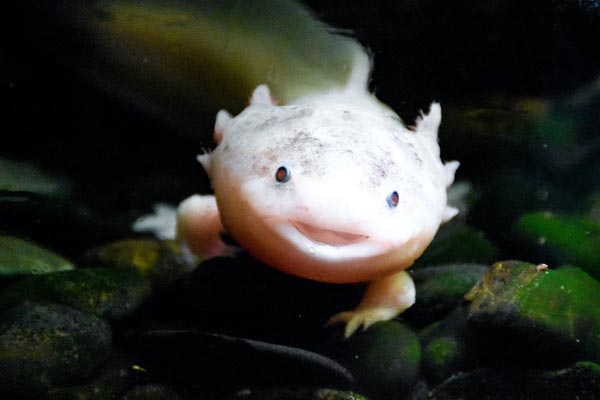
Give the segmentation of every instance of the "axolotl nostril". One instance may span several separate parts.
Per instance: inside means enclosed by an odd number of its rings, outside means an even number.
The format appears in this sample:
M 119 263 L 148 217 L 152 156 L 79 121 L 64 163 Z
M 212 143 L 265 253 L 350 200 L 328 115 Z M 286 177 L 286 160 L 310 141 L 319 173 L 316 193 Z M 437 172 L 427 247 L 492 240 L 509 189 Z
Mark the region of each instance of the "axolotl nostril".
M 366 88 L 367 72 L 344 89 L 311 95 L 286 105 L 276 106 L 267 86 L 261 85 L 255 89 L 248 107 L 234 118 L 225 111 L 218 112 L 214 137 L 218 144 L 213 151 L 198 157 L 210 177 L 215 196 L 192 196 L 181 203 L 178 210 L 177 232 L 179 240 L 193 253 L 205 257 L 231 253 L 231 247 L 222 242 L 220 234 L 225 231 L 248 252 L 265 263 L 287 273 L 313 280 L 336 283 L 370 282 L 364 298 L 355 310 L 341 313 L 331 318 L 330 323 L 346 322 L 346 337 L 362 326 L 367 327 L 376 321 L 392 319 L 415 302 L 415 288 L 406 270 L 430 243 L 441 224 L 454 216 L 458 211 L 447 205 L 447 189 L 452 183 L 459 162 L 442 163 L 436 134 L 441 120 L 441 106 L 433 102 L 428 113 L 421 116 L 413 128 L 408 129 L 394 112 L 375 98 Z

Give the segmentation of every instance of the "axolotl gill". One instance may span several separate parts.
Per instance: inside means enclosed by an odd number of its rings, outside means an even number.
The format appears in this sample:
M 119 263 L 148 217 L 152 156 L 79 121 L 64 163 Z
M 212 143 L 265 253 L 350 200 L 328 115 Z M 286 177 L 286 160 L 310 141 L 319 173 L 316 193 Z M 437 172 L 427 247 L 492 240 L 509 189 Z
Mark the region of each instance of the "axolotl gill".
M 343 312 L 332 317 L 330 323 L 346 322 L 345 335 L 349 336 L 361 326 L 365 328 L 378 321 L 393 319 L 415 302 L 415 289 L 411 277 L 406 271 L 429 245 L 441 224 L 459 212 L 447 204 L 447 190 L 453 181 L 458 161 L 441 162 L 437 131 L 441 121 L 441 106 L 433 102 L 428 113 L 420 116 L 412 128 L 407 128 L 396 114 L 367 90 L 367 74 L 362 73 L 362 83 L 349 83 L 347 88 L 307 96 L 286 105 L 277 106 L 266 85 L 260 85 L 254 91 L 248 107 L 235 117 L 222 110 L 217 115 L 214 136 L 217 145 L 214 150 L 197 157 L 211 179 L 215 195 L 194 195 L 182 202 L 177 210 L 177 235 L 181 243 L 194 254 L 204 257 L 231 254 L 232 248 L 221 240 L 221 233 L 226 232 L 244 249 L 261 261 L 286 273 L 322 282 L 339 283 L 370 282 L 365 295 L 356 310 Z

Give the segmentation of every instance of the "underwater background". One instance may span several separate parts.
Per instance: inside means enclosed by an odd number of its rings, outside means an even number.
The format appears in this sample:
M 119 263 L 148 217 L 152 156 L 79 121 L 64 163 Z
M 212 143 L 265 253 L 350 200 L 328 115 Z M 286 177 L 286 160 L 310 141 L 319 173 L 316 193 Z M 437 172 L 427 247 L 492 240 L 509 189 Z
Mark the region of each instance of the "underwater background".
M 8 2 L 2 15 L 5 36 L 0 51 L 1 140 L 0 149 L 0 395 L 10 398 L 87 399 L 346 399 L 366 397 L 373 399 L 600 399 L 600 44 L 600 2 L 572 0 L 532 1 L 306 1 L 316 17 L 368 47 L 375 61 L 370 88 L 410 125 L 432 100 L 442 103 L 441 158 L 461 161 L 454 198 L 462 213 L 443 228 L 411 271 L 417 287 L 417 304 L 394 321 L 380 323 L 346 340 L 338 328 L 322 328 L 328 317 L 355 304 L 364 290 L 362 285 L 325 285 L 280 274 L 245 255 L 207 260 L 192 272 L 174 243 L 133 232 L 130 225 L 157 203 L 176 204 L 192 193 L 211 193 L 210 182 L 195 157 L 211 143 L 215 113 L 222 108 L 238 114 L 249 98 L 257 73 L 228 62 L 226 45 L 254 30 L 263 32 L 258 60 L 272 49 L 283 70 L 305 79 L 301 69 L 293 69 L 296 48 L 316 56 L 303 60 L 322 72 L 335 67 L 335 51 L 280 32 L 299 28 L 274 1 L 186 2 Z M 121 21 L 106 5 L 135 5 L 138 14 L 117 27 L 136 39 L 124 44 L 88 30 L 92 20 L 114 26 Z M 224 55 L 197 45 L 196 35 L 211 35 L 218 30 Z M 185 23 L 185 14 L 211 12 L 207 28 Z M 160 54 L 186 55 L 174 70 L 162 65 Z

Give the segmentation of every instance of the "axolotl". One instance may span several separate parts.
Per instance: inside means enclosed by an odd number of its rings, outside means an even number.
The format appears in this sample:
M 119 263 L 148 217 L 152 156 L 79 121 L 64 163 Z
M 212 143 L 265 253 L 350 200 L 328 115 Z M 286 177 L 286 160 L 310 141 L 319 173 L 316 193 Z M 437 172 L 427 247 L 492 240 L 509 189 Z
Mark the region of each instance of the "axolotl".
M 420 116 L 412 128 L 407 128 L 395 112 L 378 100 L 363 86 L 355 84 L 346 89 L 307 96 L 289 104 L 278 106 L 265 84 L 254 90 L 248 107 L 235 117 L 223 110 L 217 114 L 214 136 L 217 145 L 214 151 L 197 156 L 211 180 L 215 195 L 193 195 L 181 203 L 177 212 L 177 235 L 181 243 L 193 253 L 205 257 L 228 254 L 233 250 L 221 240 L 221 233 L 226 232 L 244 249 L 261 261 L 286 273 L 322 282 L 341 283 L 370 282 L 365 295 L 356 310 L 339 313 L 330 319 L 330 323 L 346 322 L 345 335 L 349 336 L 360 327 L 366 328 L 375 322 L 394 318 L 415 302 L 415 287 L 407 269 L 421 255 L 432 240 L 440 225 L 459 212 L 447 204 L 447 189 L 453 182 L 458 161 L 441 162 L 437 131 L 441 121 L 441 106 L 433 102 L 428 113 Z

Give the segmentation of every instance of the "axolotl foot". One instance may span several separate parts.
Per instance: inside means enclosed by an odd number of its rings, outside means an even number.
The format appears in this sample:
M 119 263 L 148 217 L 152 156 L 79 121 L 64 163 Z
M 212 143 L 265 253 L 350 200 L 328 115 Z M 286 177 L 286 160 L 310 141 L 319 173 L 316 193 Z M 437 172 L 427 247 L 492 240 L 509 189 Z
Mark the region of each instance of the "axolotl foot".
M 209 195 L 194 195 L 182 201 L 177 210 L 177 238 L 184 248 L 193 254 L 202 258 L 209 258 L 219 256 L 230 256 L 235 254 L 240 249 L 223 241 L 223 236 L 224 230 L 219 217 L 215 196 Z
M 327 325 L 331 325 L 339 323 L 346 323 L 344 334 L 347 339 L 360 328 L 365 329 L 377 322 L 384 321 L 392 319 L 414 304 L 415 300 L 415 288 L 411 277 L 407 271 L 402 271 L 379 280 L 375 281 L 370 284 L 360 304 L 355 310 L 343 312 L 335 315 L 327 321 Z

